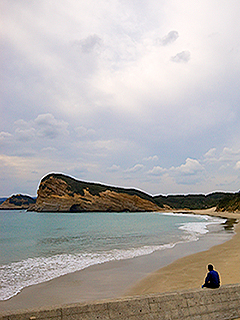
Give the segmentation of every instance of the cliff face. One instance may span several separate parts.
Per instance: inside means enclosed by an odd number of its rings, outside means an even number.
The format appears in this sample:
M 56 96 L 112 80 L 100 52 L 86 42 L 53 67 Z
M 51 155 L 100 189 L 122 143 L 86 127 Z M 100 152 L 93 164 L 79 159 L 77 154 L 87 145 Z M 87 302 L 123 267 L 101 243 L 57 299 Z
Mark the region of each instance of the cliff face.
M 97 211 L 110 211 L 117 212 L 128 211 L 132 212 L 141 211 L 159 211 L 165 209 L 158 206 L 154 201 L 152 197 L 140 191 L 132 189 L 128 189 L 106 186 L 100 184 L 81 182 L 70 177 L 58 174 L 51 174 L 43 178 L 39 186 L 36 204 L 29 209 L 33 211 L 72 212 Z
M 17 209 L 15 210 L 22 209 L 27 209 L 36 202 L 36 200 L 28 196 L 19 194 L 18 195 L 14 195 L 10 197 L 6 200 L 0 205 L 0 209 L 10 210 Z
M 0 204 L 0 209 L 26 209 L 29 211 L 52 211 L 73 212 L 96 211 L 110 211 L 117 212 L 128 211 L 132 212 L 141 211 L 165 211 L 172 208 L 177 209 L 204 209 L 212 207 L 216 207 L 216 211 L 240 211 L 240 191 L 236 193 L 231 193 L 217 192 L 207 195 L 200 194 L 198 195 L 165 195 L 152 196 L 139 190 L 102 185 L 103 184 L 86 182 L 77 180 L 62 174 L 49 174 L 41 180 L 38 191 L 37 201 L 31 197 L 19 194 L 12 196 Z

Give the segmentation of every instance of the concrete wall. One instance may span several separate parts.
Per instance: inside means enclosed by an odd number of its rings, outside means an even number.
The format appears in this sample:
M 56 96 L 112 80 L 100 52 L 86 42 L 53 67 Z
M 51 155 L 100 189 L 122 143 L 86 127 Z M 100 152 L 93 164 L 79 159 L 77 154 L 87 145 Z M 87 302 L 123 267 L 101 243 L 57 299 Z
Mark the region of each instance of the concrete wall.
M 0 320 L 81 320 L 123 320 L 127 319 L 134 320 L 172 320 L 176 319 L 193 320 L 213 320 L 236 319 L 240 318 L 240 285 L 224 286 L 218 289 L 199 289 L 189 291 L 150 295 L 107 301 L 103 301 L 90 304 L 77 304 L 45 310 L 38 310 L 18 313 L 16 314 L 0 314 Z

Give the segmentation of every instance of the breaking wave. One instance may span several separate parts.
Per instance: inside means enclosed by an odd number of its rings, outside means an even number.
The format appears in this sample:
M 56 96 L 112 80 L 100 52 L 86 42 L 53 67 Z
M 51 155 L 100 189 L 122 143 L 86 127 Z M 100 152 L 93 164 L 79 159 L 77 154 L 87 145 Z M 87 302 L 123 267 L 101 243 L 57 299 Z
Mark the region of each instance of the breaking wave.
M 101 251 L 93 253 L 65 254 L 58 254 L 48 257 L 39 257 L 29 258 L 18 262 L 14 262 L 8 265 L 4 265 L 0 266 L 0 277 L 1 281 L 0 286 L 0 300 L 6 300 L 18 294 L 23 288 L 45 282 L 66 274 L 82 270 L 93 265 L 101 264 L 109 261 L 129 259 L 153 253 L 153 252 L 172 248 L 179 243 L 193 241 L 197 241 L 201 235 L 205 235 L 208 231 L 207 226 L 210 224 L 220 224 L 224 220 L 206 216 L 204 222 L 190 222 L 180 224 L 178 228 L 183 231 L 181 238 L 177 242 L 158 245 L 146 245 L 138 248 L 118 249 L 114 249 L 107 251 Z

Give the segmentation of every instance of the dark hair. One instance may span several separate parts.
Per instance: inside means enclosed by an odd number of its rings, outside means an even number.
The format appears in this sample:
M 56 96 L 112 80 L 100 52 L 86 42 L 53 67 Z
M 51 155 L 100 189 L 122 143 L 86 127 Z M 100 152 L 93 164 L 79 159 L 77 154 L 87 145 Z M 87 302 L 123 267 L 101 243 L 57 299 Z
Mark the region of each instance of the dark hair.
M 213 265 L 209 264 L 208 266 L 208 270 L 211 271 L 213 270 Z

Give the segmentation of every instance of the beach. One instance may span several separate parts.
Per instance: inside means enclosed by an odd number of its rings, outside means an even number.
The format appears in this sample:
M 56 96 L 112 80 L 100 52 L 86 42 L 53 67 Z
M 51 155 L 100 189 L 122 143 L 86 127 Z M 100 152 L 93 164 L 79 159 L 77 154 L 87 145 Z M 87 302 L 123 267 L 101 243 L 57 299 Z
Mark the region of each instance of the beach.
M 201 286 L 207 271 L 206 267 L 209 263 L 213 264 L 220 274 L 221 281 L 221 285 L 229 284 L 240 283 L 240 226 L 238 223 L 235 228 L 236 233 L 232 239 L 220 245 L 211 247 L 209 250 L 201 252 L 181 258 L 151 274 L 135 285 L 125 294 L 130 295 L 139 295 L 151 293 L 191 289 L 197 288 Z M 205 214 L 228 218 L 229 219 L 240 219 L 240 213 L 216 212 L 212 209 L 212 210 L 203 211 L 199 210 L 193 211 L 197 214 Z
M 235 230 L 236 234 L 232 237 L 231 234 L 220 235 L 208 234 L 198 241 L 178 244 L 174 247 L 170 249 L 131 259 L 119 261 L 113 261 L 89 267 L 83 270 L 68 274 L 46 282 L 23 289 L 19 294 L 8 300 L 0 302 L 0 311 L 27 309 L 46 307 L 98 300 L 117 298 L 124 296 L 128 296 L 159 292 L 166 292 L 185 289 L 198 288 L 202 285 L 207 271 L 205 266 L 209 263 L 212 263 L 220 273 L 222 284 L 240 283 L 240 225 L 236 225 Z M 239 219 L 240 213 L 217 213 L 212 209 L 210 210 L 200 210 L 192 211 L 190 213 L 217 216 L 232 219 Z

